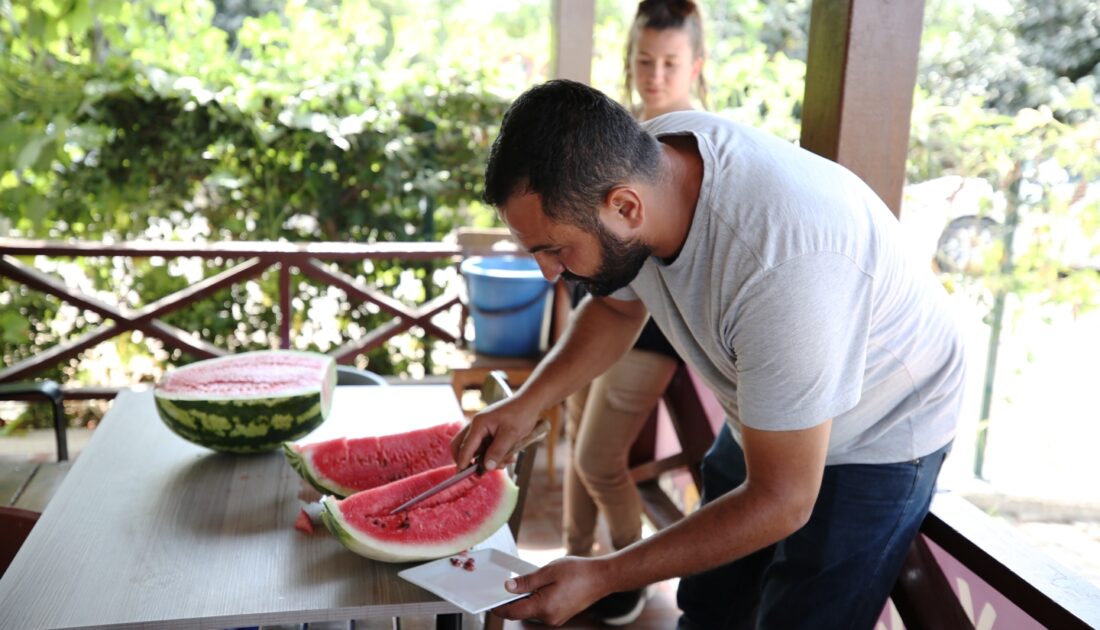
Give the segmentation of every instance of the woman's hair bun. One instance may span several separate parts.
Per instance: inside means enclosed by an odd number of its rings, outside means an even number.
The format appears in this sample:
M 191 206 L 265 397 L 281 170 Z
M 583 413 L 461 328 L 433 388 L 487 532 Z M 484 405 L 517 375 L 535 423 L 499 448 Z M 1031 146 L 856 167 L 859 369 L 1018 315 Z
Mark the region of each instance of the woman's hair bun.
M 696 3 L 691 0 L 642 0 L 638 6 L 638 15 L 644 14 L 653 17 L 661 17 L 666 16 L 682 20 L 693 14 L 697 11 Z

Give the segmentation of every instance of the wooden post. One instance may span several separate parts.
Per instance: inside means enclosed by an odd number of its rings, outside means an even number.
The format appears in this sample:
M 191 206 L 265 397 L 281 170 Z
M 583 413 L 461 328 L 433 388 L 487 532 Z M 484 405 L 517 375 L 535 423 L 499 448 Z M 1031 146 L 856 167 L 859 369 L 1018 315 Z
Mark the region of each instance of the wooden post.
M 924 0 L 814 0 L 812 5 L 801 143 L 803 147 L 843 164 L 863 179 L 880 196 L 896 215 L 900 215 L 910 128 L 910 121 L 924 8 Z
M 292 301 L 290 293 L 290 268 L 289 263 L 284 261 L 279 265 L 279 275 L 278 279 L 280 312 L 279 319 L 280 343 L 280 349 L 291 349 L 291 338 L 290 340 L 292 315 L 291 308 Z
M 568 79 L 589 84 L 591 79 L 591 68 L 593 53 L 593 43 L 595 16 L 595 0 L 553 0 L 553 78 Z

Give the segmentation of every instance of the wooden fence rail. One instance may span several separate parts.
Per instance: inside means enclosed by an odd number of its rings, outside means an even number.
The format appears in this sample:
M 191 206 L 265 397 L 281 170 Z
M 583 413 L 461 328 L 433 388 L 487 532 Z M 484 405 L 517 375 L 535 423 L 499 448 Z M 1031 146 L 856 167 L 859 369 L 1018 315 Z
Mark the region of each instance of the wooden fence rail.
M 341 272 L 329 268 L 325 263 L 336 261 L 391 260 L 409 261 L 452 260 L 462 253 L 458 246 L 437 242 L 398 242 L 367 244 L 342 243 L 230 242 L 200 244 L 177 242 L 126 242 L 117 244 L 31 240 L 0 238 L 0 275 L 104 318 L 104 323 L 82 335 L 0 370 L 0 383 L 24 379 L 68 359 L 101 342 L 135 330 L 162 341 L 167 346 L 203 359 L 223 355 L 227 351 L 203 340 L 192 333 L 160 321 L 165 317 L 232 285 L 255 278 L 274 267 L 278 267 L 280 347 L 290 347 L 292 305 L 290 276 L 293 269 L 315 281 L 342 289 L 350 298 L 373 304 L 394 318 L 357 339 L 350 341 L 330 353 L 341 363 L 350 363 L 356 355 L 380 346 L 391 338 L 418 325 L 428 334 L 446 342 L 462 343 L 461 329 L 450 332 L 430 321 L 435 315 L 457 306 L 465 309 L 458 292 L 451 290 L 418 306 L 410 306 Z M 27 256 L 69 257 L 186 258 L 240 261 L 228 269 L 137 309 L 109 303 L 69 287 L 58 278 L 38 270 L 18 258 Z M 104 389 L 93 397 L 110 397 L 110 390 Z

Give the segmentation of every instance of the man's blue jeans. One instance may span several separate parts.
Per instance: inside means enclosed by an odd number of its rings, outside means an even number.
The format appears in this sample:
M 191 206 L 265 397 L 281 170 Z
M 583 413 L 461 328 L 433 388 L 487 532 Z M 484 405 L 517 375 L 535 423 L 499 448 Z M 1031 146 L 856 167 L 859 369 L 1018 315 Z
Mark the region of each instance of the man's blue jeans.
M 786 539 L 732 563 L 680 580 L 678 603 L 683 613 L 678 627 L 682 630 L 707 630 L 759 628 L 788 630 L 795 628 L 867 630 L 874 627 L 910 545 L 928 511 L 941 465 L 950 449 L 950 443 L 934 453 L 911 462 L 871 465 L 858 464 L 826 466 L 821 489 L 808 524 Z M 743 483 L 746 477 L 744 454 L 725 425 L 703 460 L 703 503 L 710 502 Z

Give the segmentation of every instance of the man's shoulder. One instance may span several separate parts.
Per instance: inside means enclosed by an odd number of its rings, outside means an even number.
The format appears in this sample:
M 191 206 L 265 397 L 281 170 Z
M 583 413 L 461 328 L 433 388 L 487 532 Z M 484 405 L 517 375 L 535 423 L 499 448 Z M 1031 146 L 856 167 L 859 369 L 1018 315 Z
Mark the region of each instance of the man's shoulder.
M 711 147 L 716 158 L 720 160 L 733 154 L 743 158 L 758 154 L 781 155 L 786 159 L 813 159 L 817 157 L 794 144 L 767 132 L 712 112 L 689 110 L 668 113 L 641 123 L 643 129 L 655 137 L 678 135 L 692 135 L 702 144 Z
M 693 110 L 670 112 L 641 123 L 642 127 L 654 135 L 694 132 L 705 132 L 709 130 L 726 129 L 740 127 L 738 123 L 714 113 L 705 111 Z

